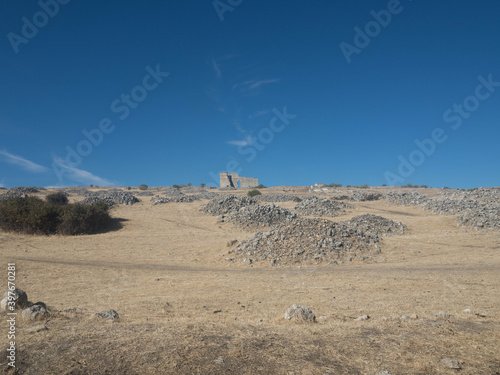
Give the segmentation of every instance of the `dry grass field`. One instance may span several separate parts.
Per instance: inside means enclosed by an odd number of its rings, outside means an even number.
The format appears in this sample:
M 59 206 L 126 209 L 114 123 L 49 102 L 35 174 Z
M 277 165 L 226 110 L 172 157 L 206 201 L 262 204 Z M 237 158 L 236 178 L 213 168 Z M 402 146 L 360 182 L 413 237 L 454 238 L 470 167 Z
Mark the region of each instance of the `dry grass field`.
M 352 212 L 331 220 L 344 220 L 363 213 L 372 213 L 403 222 L 409 228 L 405 235 L 382 238 L 380 259 L 375 262 L 354 261 L 348 264 L 286 267 L 271 267 L 268 263 L 252 265 L 224 261 L 228 241 L 248 239 L 253 235 L 199 212 L 205 201 L 151 205 L 148 197 L 140 197 L 142 202 L 129 206 L 115 206 L 110 213 L 121 222 L 114 230 L 103 234 L 76 236 L 34 236 L 0 232 L 0 285 L 5 291 L 7 283 L 7 262 L 16 262 L 16 286 L 26 291 L 30 301 L 44 301 L 52 310 L 51 319 L 34 322 L 18 319 L 16 369 L 19 374 L 376 374 L 386 372 L 392 374 L 500 374 L 500 231 L 477 231 L 457 225 L 455 217 L 434 215 L 414 207 L 401 207 L 384 200 L 352 203 Z M 284 311 L 293 304 L 309 306 L 317 316 L 317 323 L 300 324 L 284 320 Z M 121 315 L 117 323 L 92 319 L 94 313 L 111 307 Z M 0 329 L 4 352 L 7 346 L 7 319 L 3 314 Z M 444 358 L 458 360 L 461 370 L 449 369 L 441 363 Z M 361 315 L 370 315 L 367 321 L 355 321 Z M 453 316 L 445 318 L 438 316 L 441 310 Z M 8 372 L 5 359 L 2 355 L 2 370 Z M 294 202 L 277 204 L 291 209 Z

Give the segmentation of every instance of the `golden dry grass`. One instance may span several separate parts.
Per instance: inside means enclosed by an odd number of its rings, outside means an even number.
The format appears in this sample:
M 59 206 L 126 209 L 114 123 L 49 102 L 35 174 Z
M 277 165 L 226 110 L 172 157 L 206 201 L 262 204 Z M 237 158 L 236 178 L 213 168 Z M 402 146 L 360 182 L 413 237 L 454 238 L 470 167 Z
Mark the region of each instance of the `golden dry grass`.
M 351 212 L 334 220 L 342 220 L 367 212 L 404 222 L 410 230 L 404 236 L 383 238 L 381 260 L 371 263 L 355 262 L 346 265 L 275 268 L 265 264 L 252 267 L 224 261 L 227 241 L 247 239 L 253 235 L 226 224 L 217 224 L 216 218 L 201 214 L 199 209 L 204 202 L 178 203 L 150 206 L 148 196 L 141 203 L 113 208 L 112 216 L 123 219 L 122 228 L 104 234 L 70 237 L 53 236 L 43 237 L 0 232 L 0 264 L 17 263 L 17 286 L 26 291 L 31 301 L 45 301 L 54 311 L 80 307 L 77 313 L 55 313 L 47 323 L 18 321 L 18 372 L 24 374 L 262 374 L 375 374 L 383 370 L 395 374 L 451 374 L 457 372 L 441 365 L 442 358 L 458 359 L 462 366 L 461 374 L 500 374 L 500 235 L 498 231 L 479 232 L 458 227 L 454 217 L 433 215 L 413 207 L 401 207 L 382 201 L 354 203 Z M 294 303 L 310 306 L 318 318 L 317 324 L 296 324 L 283 320 L 284 311 Z M 94 312 L 114 308 L 121 316 L 120 322 L 110 323 L 90 319 Z M 454 318 L 442 319 L 436 315 L 441 311 L 452 313 Z M 476 313 L 487 312 L 486 317 L 461 312 L 468 307 Z M 0 327 L 6 337 L 7 321 L 3 318 Z M 370 320 L 358 322 L 354 318 L 369 314 Z M 0 285 L 5 289 L 7 279 L 6 271 Z M 401 320 L 401 314 L 417 317 Z M 292 207 L 291 201 L 281 206 Z

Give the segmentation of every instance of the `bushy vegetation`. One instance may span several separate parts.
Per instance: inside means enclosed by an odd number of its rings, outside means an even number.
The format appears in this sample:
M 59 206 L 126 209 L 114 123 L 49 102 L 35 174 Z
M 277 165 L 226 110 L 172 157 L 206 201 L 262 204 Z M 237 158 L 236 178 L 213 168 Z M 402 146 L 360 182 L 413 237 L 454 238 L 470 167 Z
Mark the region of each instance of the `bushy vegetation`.
M 342 184 L 334 183 L 332 183 L 326 186 L 336 188 L 338 187 L 342 187 Z
M 200 187 L 204 188 L 206 185 L 205 183 L 200 183 Z
M 66 193 L 62 192 L 55 192 L 57 193 L 52 193 L 46 196 L 46 201 L 51 204 L 58 205 L 64 205 L 68 204 L 68 198 Z
M 139 186 L 139 190 L 148 190 L 148 185 L 144 184 L 142 184 Z
M 104 229 L 110 225 L 112 221 L 109 211 L 109 206 L 104 202 L 99 202 L 93 205 L 86 205 L 77 203 L 69 204 L 65 195 L 66 203 L 59 193 L 55 193 L 49 195 L 45 201 L 36 197 L 15 197 L 0 201 L 0 227 L 2 230 L 30 234 L 40 234 L 47 235 L 54 234 L 71 235 L 96 233 Z
M 179 185 L 175 184 L 171 186 L 174 188 L 180 189 L 185 187 L 187 186 L 183 184 Z
M 73 204 L 64 206 L 60 213 L 60 223 L 57 229 L 57 232 L 63 235 L 69 235 L 90 234 L 98 232 L 109 225 L 111 221 L 111 218 L 109 214 L 109 206 L 104 202 L 97 202 L 92 205 L 80 204 Z
M 256 189 L 263 189 L 268 187 L 262 184 L 258 184 L 260 185 L 256 186 Z
M 247 193 L 248 196 L 251 197 L 257 196 L 262 194 L 259 190 L 253 189 L 254 190 L 249 190 Z

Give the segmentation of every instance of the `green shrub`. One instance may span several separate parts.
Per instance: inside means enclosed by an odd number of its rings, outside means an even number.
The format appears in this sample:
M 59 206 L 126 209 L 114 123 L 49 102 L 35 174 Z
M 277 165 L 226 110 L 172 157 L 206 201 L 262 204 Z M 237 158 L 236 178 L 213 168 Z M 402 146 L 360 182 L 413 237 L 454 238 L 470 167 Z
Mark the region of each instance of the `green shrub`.
M 189 182 L 187 185 L 188 187 L 192 186 L 192 183 Z
M 63 204 L 44 201 L 36 197 L 28 197 L 23 198 L 17 197 L 0 201 L 0 228 L 3 230 L 31 234 L 42 234 L 46 235 L 59 233 L 64 235 L 91 234 L 101 231 L 113 222 L 109 212 L 109 206 L 104 202 L 98 202 L 93 205 L 86 205 L 77 203 L 73 204 Z
M 68 198 L 65 192 L 57 192 L 56 193 L 52 193 L 46 196 L 46 201 L 51 204 L 58 205 L 64 205 L 68 204 Z
M 253 189 L 255 190 L 251 190 L 247 192 L 247 194 L 250 198 L 251 197 L 257 196 L 262 194 L 259 190 Z
M 4 230 L 32 234 L 51 234 L 55 233 L 60 222 L 58 206 L 46 202 L 36 197 L 15 197 L 0 202 L 0 227 Z
M 206 185 L 205 183 L 200 183 L 200 187 L 204 188 Z
M 139 186 L 139 190 L 148 190 L 148 185 L 144 184 L 142 184 Z
M 131 190 L 131 187 L 129 186 L 128 185 L 127 190 Z
M 258 184 L 260 185 L 256 186 L 256 189 L 263 189 L 268 187 L 262 184 Z
M 61 212 L 61 222 L 58 227 L 58 232 L 63 235 L 68 235 L 91 234 L 101 231 L 110 225 L 112 220 L 108 213 L 109 207 L 105 202 L 97 202 L 92 205 L 80 204 L 78 203 L 64 206 Z
M 329 187 L 334 187 L 334 188 L 338 187 L 342 187 L 342 184 L 334 183 L 332 183 L 327 186 Z

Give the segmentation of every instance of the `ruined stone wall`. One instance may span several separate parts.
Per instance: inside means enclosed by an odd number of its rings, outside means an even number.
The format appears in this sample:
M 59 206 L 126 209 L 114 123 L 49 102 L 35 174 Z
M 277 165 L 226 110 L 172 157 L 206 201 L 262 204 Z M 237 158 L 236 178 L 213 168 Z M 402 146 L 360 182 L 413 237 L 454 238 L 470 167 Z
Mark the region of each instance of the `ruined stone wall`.
M 254 187 L 258 186 L 258 179 L 256 178 L 241 177 L 236 173 L 220 172 L 220 188 L 247 188 Z M 237 185 L 239 181 L 239 186 Z
M 258 186 L 258 180 L 257 178 L 239 177 L 240 185 L 241 188 L 250 188 Z

